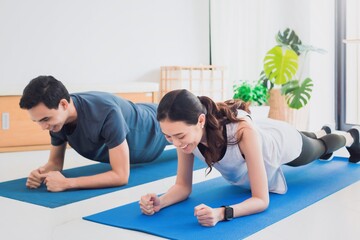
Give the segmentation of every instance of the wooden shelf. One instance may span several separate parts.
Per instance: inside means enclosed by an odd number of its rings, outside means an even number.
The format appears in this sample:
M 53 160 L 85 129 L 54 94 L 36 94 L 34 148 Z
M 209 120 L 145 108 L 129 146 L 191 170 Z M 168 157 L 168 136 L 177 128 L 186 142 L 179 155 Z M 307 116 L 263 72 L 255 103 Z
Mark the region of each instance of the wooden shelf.
M 179 89 L 186 89 L 192 92 L 197 95 L 204 95 L 209 97 L 216 101 L 223 101 L 225 97 L 225 90 L 224 75 L 225 67 L 219 66 L 208 65 L 206 66 L 162 66 L 160 69 L 161 73 L 160 84 L 160 98 L 164 96 L 168 92 L 172 90 Z
M 344 39 L 343 42 L 347 44 L 358 43 L 360 43 L 360 39 Z

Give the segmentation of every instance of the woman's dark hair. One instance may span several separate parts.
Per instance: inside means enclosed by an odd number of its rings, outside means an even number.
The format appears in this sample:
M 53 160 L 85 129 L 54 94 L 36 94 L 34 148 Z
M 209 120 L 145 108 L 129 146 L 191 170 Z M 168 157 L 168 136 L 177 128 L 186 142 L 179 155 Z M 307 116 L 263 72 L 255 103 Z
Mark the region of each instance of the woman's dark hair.
M 34 107 L 40 103 L 44 103 L 45 106 L 50 109 L 57 109 L 61 99 L 65 99 L 70 103 L 70 95 L 65 87 L 62 83 L 51 76 L 40 76 L 33 79 L 29 83 L 25 88 L 19 104 L 21 109 L 30 109 Z
M 167 119 L 171 121 L 181 121 L 194 126 L 198 121 L 198 117 L 202 114 L 206 114 L 206 122 L 205 127 L 208 147 L 206 149 L 204 154 L 205 160 L 210 169 L 208 173 L 211 172 L 213 164 L 220 160 L 221 150 L 228 144 L 226 140 L 223 135 L 223 129 L 227 123 L 236 122 L 241 120 L 237 118 L 238 110 L 239 109 L 249 112 L 248 106 L 240 100 L 229 100 L 224 102 L 216 103 L 210 98 L 205 96 L 197 97 L 189 91 L 184 89 L 179 90 L 174 90 L 168 93 L 161 99 L 157 111 L 157 120 L 160 121 Z M 236 142 L 230 144 L 237 144 L 239 140 Z

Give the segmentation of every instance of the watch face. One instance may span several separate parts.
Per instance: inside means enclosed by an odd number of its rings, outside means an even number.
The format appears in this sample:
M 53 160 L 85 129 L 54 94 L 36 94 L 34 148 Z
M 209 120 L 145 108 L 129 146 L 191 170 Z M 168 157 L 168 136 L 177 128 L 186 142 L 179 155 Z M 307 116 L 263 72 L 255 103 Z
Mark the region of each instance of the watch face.
M 231 207 L 225 207 L 225 220 L 232 220 L 233 216 L 233 208 Z

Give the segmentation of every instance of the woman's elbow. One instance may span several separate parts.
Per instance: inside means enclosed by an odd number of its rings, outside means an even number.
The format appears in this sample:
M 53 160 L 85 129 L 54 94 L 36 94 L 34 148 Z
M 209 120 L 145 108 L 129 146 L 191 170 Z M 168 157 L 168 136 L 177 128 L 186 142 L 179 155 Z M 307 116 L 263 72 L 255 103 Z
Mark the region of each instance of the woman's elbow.
M 260 206 L 261 211 L 265 211 L 269 206 L 270 202 L 269 198 L 264 198 L 260 200 L 261 202 L 261 208 Z
M 263 202 L 263 211 L 264 211 L 269 207 L 270 203 L 270 201 L 268 200 L 264 201 Z
M 262 197 L 264 198 L 259 197 L 255 198 L 257 199 L 256 206 L 257 204 L 257 212 L 261 212 L 266 210 L 269 207 L 270 201 L 268 197 Z
M 192 189 L 189 190 L 185 192 L 184 193 L 183 198 L 184 200 L 188 198 L 190 195 L 192 191 L 190 190 Z
M 181 201 L 186 200 L 190 195 L 192 191 L 192 186 L 180 186 L 177 190 L 178 196 Z

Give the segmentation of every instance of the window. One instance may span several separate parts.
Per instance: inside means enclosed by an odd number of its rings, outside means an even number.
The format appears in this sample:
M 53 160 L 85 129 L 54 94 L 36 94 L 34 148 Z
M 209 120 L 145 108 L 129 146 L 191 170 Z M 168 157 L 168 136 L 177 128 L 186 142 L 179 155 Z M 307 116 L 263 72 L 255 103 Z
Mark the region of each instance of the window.
M 336 19 L 336 59 L 337 93 L 337 118 L 338 128 L 342 130 L 348 130 L 353 125 L 360 125 L 360 95 L 359 97 L 360 88 L 360 17 L 358 16 L 360 11 L 360 2 L 357 0 L 337 0 L 336 3 L 337 18 Z

